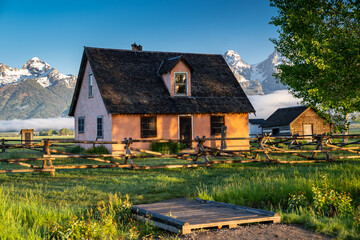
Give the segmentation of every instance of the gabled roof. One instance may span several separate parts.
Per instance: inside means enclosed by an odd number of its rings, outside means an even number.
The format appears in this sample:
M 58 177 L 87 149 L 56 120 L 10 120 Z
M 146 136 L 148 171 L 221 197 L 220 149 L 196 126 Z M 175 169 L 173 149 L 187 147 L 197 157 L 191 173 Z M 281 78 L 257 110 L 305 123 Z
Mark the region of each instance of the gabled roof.
M 283 126 L 291 125 L 289 124 L 294 121 L 297 117 L 305 111 L 308 107 L 304 106 L 294 106 L 296 107 L 281 108 L 277 109 L 261 126 L 264 127 Z
M 173 57 L 162 61 L 161 65 L 160 63 L 160 69 L 159 67 L 158 73 L 161 75 L 165 73 L 169 73 L 177 64 L 178 63 L 181 61 L 189 68 L 192 73 L 194 71 L 190 64 L 188 63 L 182 55 L 179 56 Z
M 252 124 L 261 124 L 265 122 L 265 119 L 249 119 L 249 122 Z
M 218 113 L 241 113 L 256 112 L 236 79 L 230 69 L 221 55 L 141 51 L 136 51 L 85 47 L 69 115 L 74 115 L 76 105 L 87 61 L 89 61 L 92 70 L 108 113 L 115 114 L 155 114 Z M 162 78 L 158 73 L 159 67 L 163 61 L 167 60 L 181 55 L 193 69 L 191 80 L 191 97 L 172 97 L 169 93 L 167 88 Z

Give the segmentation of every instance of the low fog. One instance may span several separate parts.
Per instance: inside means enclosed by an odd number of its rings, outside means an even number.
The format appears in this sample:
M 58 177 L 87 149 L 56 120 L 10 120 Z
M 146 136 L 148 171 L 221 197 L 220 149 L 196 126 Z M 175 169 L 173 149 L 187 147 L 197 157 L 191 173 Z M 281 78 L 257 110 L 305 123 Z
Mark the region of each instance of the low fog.
M 14 120 L 0 120 L 0 130 L 1 132 L 12 131 L 19 131 L 22 129 L 33 129 L 36 131 L 44 129 L 52 129 L 57 130 L 63 128 L 67 128 L 73 130 L 74 128 L 74 119 L 72 118 L 51 118 L 47 119 L 36 119 Z
M 296 106 L 300 105 L 301 101 L 300 99 L 297 99 L 292 96 L 288 91 L 289 90 L 280 90 L 266 95 L 256 95 L 248 96 L 256 111 L 256 116 L 253 114 L 250 115 L 249 118 L 262 118 L 266 119 L 278 108 L 288 107 L 292 106 Z
M 254 95 L 248 96 L 256 111 L 256 116 L 252 113 L 249 118 L 268 118 L 277 108 L 293 106 L 299 105 L 300 100 L 295 98 L 286 90 L 280 90 L 273 93 L 265 95 Z M 3 121 L 5 120 L 0 120 L 0 132 L 13 131 L 19 131 L 22 129 L 35 129 L 35 131 L 46 129 L 53 129 L 57 130 L 63 128 L 74 129 L 74 122 L 73 118 L 52 118 L 48 119 L 37 119 L 15 120 Z

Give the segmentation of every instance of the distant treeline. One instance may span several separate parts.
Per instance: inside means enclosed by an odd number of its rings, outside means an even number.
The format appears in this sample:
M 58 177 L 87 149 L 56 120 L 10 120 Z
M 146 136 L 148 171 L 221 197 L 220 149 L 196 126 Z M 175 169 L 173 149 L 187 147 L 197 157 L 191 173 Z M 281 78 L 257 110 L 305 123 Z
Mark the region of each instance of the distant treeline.
M 72 130 L 70 130 L 66 128 L 61 128 L 63 129 L 55 130 L 52 129 L 44 130 L 39 131 L 39 136 L 51 136 L 58 135 L 63 136 L 74 135 L 74 131 Z

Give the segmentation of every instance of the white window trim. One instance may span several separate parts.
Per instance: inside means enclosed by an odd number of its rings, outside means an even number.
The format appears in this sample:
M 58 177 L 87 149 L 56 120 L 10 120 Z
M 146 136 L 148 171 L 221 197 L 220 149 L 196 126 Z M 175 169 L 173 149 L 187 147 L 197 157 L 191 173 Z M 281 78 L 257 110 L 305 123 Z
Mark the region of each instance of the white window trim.
M 93 97 L 94 88 L 93 90 L 94 84 L 94 77 L 92 73 L 89 73 L 88 76 L 88 86 L 89 84 L 88 88 L 89 92 L 88 97 L 91 98 Z M 91 87 L 91 94 L 90 91 L 90 85 Z M 91 78 L 91 82 L 90 80 Z
M 190 114 L 184 114 L 182 115 L 178 115 L 178 140 L 180 140 L 180 117 L 189 117 L 190 115 L 191 119 L 191 141 L 194 137 L 193 136 L 193 116 Z
M 173 90 L 174 96 L 188 96 L 188 87 L 189 85 L 188 72 L 174 72 L 173 80 L 174 86 L 173 84 L 174 88 Z M 186 75 L 186 85 L 185 90 L 186 88 L 186 93 L 184 94 L 176 94 L 175 91 L 175 83 L 176 85 L 175 75 L 178 73 L 185 73 Z

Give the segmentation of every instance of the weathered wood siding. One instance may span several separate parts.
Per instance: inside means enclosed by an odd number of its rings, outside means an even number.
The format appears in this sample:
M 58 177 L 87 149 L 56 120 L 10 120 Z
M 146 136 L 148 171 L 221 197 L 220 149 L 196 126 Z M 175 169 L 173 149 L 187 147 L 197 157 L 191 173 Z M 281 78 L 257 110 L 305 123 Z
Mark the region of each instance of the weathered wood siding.
M 309 108 L 306 110 L 297 118 L 290 124 L 291 129 L 291 133 L 294 134 L 304 135 L 304 125 L 307 124 L 311 124 L 312 126 L 313 134 L 321 134 L 331 132 L 331 126 L 327 123 L 325 122 L 323 118 L 318 115 L 315 110 Z

